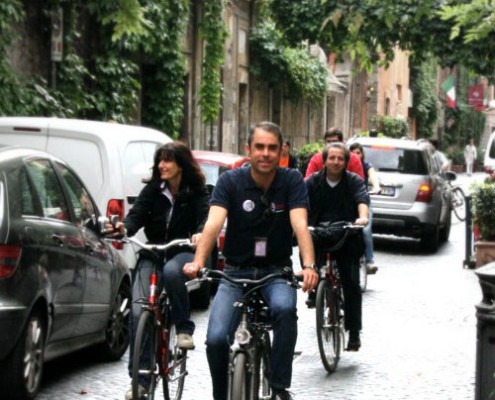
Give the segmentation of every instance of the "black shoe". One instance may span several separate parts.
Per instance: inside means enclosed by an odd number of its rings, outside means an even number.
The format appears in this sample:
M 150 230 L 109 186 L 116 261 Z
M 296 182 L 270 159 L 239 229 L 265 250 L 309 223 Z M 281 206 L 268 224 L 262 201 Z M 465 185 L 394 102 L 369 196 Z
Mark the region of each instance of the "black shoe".
M 274 400 L 293 400 L 291 393 L 284 389 L 280 390 L 274 390 L 271 399 Z
M 361 346 L 360 336 L 359 332 L 351 331 L 349 335 L 349 339 L 346 351 L 358 351 Z
M 311 309 L 315 308 L 316 302 L 316 291 L 311 291 L 313 292 L 309 293 L 308 297 L 305 303 L 306 303 L 307 307 Z

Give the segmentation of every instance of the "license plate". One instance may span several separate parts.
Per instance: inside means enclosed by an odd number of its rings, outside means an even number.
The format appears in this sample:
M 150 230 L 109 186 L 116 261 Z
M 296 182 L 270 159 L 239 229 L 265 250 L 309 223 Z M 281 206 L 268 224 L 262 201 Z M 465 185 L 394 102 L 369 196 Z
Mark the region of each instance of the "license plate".
M 394 196 L 395 194 L 395 187 L 387 186 L 382 186 L 381 189 L 380 195 L 389 196 Z

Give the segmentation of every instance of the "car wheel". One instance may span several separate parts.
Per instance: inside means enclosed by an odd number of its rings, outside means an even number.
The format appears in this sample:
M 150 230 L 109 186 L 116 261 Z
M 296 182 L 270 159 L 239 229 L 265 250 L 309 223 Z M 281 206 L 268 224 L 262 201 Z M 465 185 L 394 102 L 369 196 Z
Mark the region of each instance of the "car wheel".
M 33 312 L 29 318 L 23 332 L 9 357 L 6 362 L 2 371 L 2 399 L 33 399 L 38 393 L 42 377 L 46 334 L 46 328 L 43 320 L 38 312 Z
M 422 234 L 421 239 L 420 238 L 421 247 L 427 252 L 436 252 L 438 249 L 440 241 L 440 230 L 438 224 L 436 225 L 432 231 L 428 231 Z
M 101 344 L 102 357 L 107 360 L 114 361 L 120 359 L 127 349 L 130 340 L 129 321 L 132 303 L 130 286 L 126 283 L 122 283 L 114 300 L 112 308 L 107 325 L 105 336 L 105 341 Z

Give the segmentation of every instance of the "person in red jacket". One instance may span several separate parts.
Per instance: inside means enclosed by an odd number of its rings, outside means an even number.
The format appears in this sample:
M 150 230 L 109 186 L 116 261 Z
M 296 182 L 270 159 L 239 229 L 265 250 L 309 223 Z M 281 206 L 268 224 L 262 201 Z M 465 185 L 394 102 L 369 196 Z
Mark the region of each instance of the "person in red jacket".
M 314 154 L 310 160 L 305 175 L 305 179 L 309 178 L 313 173 L 318 172 L 322 169 L 324 165 L 322 152 L 317 152 L 319 153 Z M 326 147 L 328 147 L 331 143 L 335 142 L 339 142 L 343 143 L 343 134 L 341 130 L 336 128 L 329 128 L 325 133 L 324 138 Z M 364 173 L 361 161 L 359 157 L 352 153 L 351 152 L 351 157 L 348 163 L 347 167 L 347 171 L 357 173 L 364 181 Z

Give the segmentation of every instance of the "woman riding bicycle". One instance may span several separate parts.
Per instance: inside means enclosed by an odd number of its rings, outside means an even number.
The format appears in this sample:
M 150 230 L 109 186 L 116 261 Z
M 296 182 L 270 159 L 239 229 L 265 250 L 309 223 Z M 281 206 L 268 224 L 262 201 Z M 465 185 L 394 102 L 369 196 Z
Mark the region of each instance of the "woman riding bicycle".
M 123 222 L 117 224 L 116 229 L 132 237 L 142 226 L 149 243 L 158 244 L 167 243 L 174 239 L 191 238 L 193 244 L 198 242 L 208 211 L 209 195 L 205 186 L 205 177 L 190 150 L 184 143 L 176 141 L 162 146 L 155 152 L 151 178 L 144 180 L 146 184 L 137 198 L 135 203 Z M 185 284 L 187 279 L 182 271 L 184 264 L 193 260 L 193 249 L 180 247 L 168 250 L 165 255 L 165 260 L 160 281 L 164 286 L 171 300 L 172 308 L 172 320 L 177 330 L 177 346 L 186 350 L 194 348 L 193 336 L 195 325 L 190 319 L 190 310 L 188 293 Z M 149 276 L 152 270 L 154 261 L 142 251 L 136 267 L 133 289 L 133 299 L 148 298 Z M 140 304 L 135 303 L 132 308 L 131 325 L 131 355 L 136 327 L 142 308 Z M 132 370 L 132 357 L 129 357 L 129 374 Z M 132 399 L 132 389 L 126 395 L 127 400 Z M 139 382 L 144 388 L 148 382 Z

